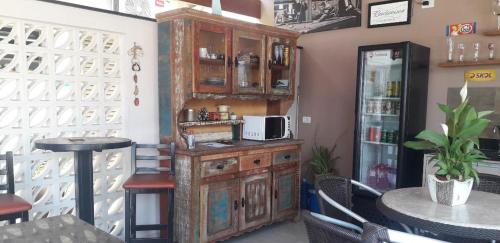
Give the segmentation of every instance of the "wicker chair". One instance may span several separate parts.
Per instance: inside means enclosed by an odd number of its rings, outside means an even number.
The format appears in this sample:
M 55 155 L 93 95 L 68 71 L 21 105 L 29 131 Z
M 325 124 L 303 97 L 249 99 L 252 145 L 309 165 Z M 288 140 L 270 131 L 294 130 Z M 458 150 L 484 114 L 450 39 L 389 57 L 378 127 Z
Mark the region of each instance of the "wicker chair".
M 396 230 L 409 232 L 404 226 L 388 218 L 378 211 L 373 200 L 374 199 L 360 198 L 354 202 L 360 205 L 353 205 L 352 198 L 352 183 L 351 179 L 329 175 L 321 175 L 316 177 L 315 186 L 316 191 L 322 190 L 327 195 L 343 206 L 354 211 L 370 221 L 375 223 Z M 334 207 L 330 205 L 320 198 L 319 202 L 321 214 L 334 218 L 349 222 L 353 222 L 351 218 Z
M 359 233 L 354 230 L 324 221 L 311 215 L 308 211 L 304 211 L 303 217 L 310 243 L 330 243 L 334 242 L 353 243 L 369 243 L 390 242 L 387 230 L 385 227 L 370 223 L 363 224 L 363 233 Z
M 489 174 L 484 174 L 480 173 L 479 176 L 480 182 L 479 184 L 475 183 L 473 189 L 474 190 L 492 193 L 499 194 L 500 194 L 500 176 L 493 175 Z
M 343 206 L 349 209 L 352 209 L 352 187 L 351 180 L 347 178 L 332 176 L 334 175 L 320 175 L 316 177 L 315 184 L 315 188 L 317 192 L 321 190 L 327 194 L 330 197 Z M 334 207 L 330 205 L 323 200 L 318 198 L 320 209 L 321 214 L 325 215 L 329 217 L 338 219 L 349 222 L 351 221 L 351 218 Z

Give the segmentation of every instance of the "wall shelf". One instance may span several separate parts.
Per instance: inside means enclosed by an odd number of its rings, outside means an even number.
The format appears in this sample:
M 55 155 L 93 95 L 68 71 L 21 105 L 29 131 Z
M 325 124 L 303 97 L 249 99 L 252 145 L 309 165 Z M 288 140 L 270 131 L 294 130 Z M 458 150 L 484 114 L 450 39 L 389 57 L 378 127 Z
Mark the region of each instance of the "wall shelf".
M 492 65 L 500 65 L 500 59 L 496 59 L 492 60 L 480 60 L 477 62 L 473 61 L 455 62 L 446 62 L 438 64 L 439 67 L 446 68 L 458 67 L 473 66 Z
M 199 126 L 209 126 L 228 125 L 234 125 L 243 124 L 244 122 L 244 120 L 222 120 L 218 121 L 205 121 L 185 122 L 179 122 L 179 126 L 182 128 L 194 127 Z
M 495 30 L 491 31 L 487 31 L 483 33 L 485 36 L 500 36 L 500 30 Z

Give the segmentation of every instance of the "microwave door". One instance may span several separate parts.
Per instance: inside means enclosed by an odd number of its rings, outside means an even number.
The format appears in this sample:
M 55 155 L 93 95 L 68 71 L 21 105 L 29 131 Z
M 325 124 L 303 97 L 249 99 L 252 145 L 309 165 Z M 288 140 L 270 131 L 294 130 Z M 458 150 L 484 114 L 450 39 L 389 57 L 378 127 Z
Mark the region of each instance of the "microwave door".
M 268 140 L 278 139 L 282 138 L 285 134 L 284 135 L 285 125 L 285 121 L 283 117 L 266 117 L 265 124 L 265 139 Z

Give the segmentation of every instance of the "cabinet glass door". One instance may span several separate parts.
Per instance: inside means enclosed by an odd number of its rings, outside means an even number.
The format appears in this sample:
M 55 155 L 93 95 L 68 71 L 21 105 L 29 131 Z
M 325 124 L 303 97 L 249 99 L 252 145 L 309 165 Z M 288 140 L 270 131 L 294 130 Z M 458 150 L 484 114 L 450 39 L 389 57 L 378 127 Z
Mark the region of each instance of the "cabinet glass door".
M 264 79 L 265 75 L 264 71 L 265 49 L 265 36 L 261 34 L 258 34 L 246 31 L 236 30 L 233 34 L 233 49 L 234 57 L 233 84 L 233 90 L 235 93 L 258 94 L 264 93 L 265 86 L 264 85 Z
M 399 131 L 401 99 L 401 87 L 403 67 L 402 49 L 387 49 L 383 50 L 365 51 L 362 55 L 362 62 L 360 82 L 362 82 L 361 99 L 361 108 L 358 115 L 361 119 L 359 145 L 359 177 L 361 182 L 382 191 L 386 191 L 396 187 L 397 163 L 397 157 L 400 132 Z
M 267 87 L 268 93 L 275 95 L 290 95 L 293 87 L 294 71 L 293 64 L 294 66 L 295 48 L 294 43 L 289 39 L 278 38 L 269 36 L 267 46 L 268 70 L 266 80 L 267 78 Z
M 195 68 L 194 72 L 195 84 L 195 92 L 208 93 L 231 93 L 231 56 L 231 30 L 225 27 L 206 23 L 196 23 L 195 26 L 194 43 L 195 43 L 193 52 Z

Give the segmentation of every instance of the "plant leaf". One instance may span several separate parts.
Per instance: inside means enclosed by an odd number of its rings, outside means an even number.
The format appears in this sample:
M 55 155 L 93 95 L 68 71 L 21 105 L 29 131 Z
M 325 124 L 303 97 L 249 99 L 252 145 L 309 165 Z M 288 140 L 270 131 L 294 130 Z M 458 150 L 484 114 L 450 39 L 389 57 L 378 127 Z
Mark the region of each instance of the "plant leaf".
M 448 140 L 447 136 L 435 132 L 431 130 L 424 130 L 417 135 L 416 138 L 428 141 L 436 145 L 441 146 L 447 146 L 448 144 Z
M 435 145 L 432 143 L 428 141 L 408 141 L 404 143 L 404 147 L 405 146 L 412 149 L 419 150 L 431 150 L 435 148 Z
M 480 111 L 482 112 L 478 112 L 478 118 L 482 118 L 489 115 L 494 113 L 494 111 Z
M 471 138 L 472 137 L 476 137 L 480 135 L 488 125 L 490 121 L 486 119 L 474 119 L 468 127 L 464 127 L 464 129 L 457 134 L 457 136 L 462 138 L 463 139 Z

